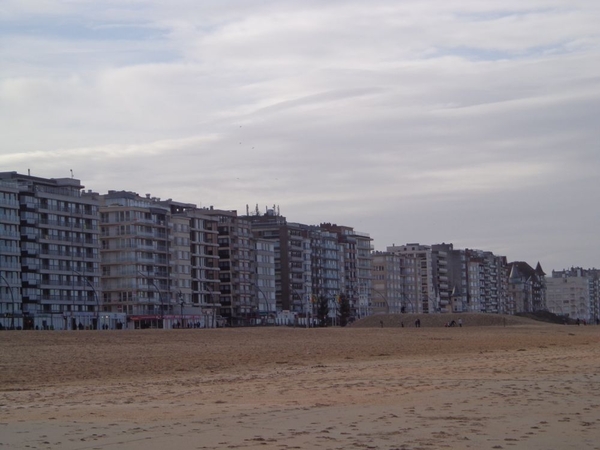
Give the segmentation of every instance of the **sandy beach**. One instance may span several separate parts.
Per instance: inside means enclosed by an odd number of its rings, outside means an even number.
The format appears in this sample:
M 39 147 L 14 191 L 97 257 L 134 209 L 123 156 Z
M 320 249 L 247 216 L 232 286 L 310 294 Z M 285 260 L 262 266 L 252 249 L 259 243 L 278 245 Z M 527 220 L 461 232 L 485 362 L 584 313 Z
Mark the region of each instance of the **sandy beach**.
M 548 325 L 525 321 L 505 327 L 419 328 L 405 327 L 322 329 L 286 328 L 52 332 L 0 332 L 0 449 L 235 449 L 513 449 L 600 449 L 600 327 Z

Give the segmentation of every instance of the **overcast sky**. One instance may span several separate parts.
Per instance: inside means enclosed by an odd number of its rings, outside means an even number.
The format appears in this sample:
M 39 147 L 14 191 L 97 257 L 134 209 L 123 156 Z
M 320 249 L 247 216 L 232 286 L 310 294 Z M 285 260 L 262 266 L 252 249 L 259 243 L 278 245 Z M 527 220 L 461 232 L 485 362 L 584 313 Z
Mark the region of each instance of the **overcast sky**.
M 546 272 L 571 266 L 600 267 L 600 2 L 594 0 L 551 1 L 411 0 L 404 1 L 134 0 L 1 0 L 0 5 L 0 170 L 54 178 L 69 177 L 71 169 L 87 188 L 100 192 L 122 189 L 216 208 L 244 210 L 276 204 L 290 221 L 314 224 L 333 221 L 371 234 L 378 251 L 391 244 L 453 242 L 456 248 L 478 248 L 543 266 Z

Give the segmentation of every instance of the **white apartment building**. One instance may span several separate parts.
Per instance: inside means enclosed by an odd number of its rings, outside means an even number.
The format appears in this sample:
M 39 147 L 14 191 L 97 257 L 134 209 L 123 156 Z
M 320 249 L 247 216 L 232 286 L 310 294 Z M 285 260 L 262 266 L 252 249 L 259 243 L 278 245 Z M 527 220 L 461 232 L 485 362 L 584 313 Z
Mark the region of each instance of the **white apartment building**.
M 552 276 L 546 280 L 546 302 L 548 310 L 556 314 L 566 316 L 572 319 L 576 319 L 585 320 L 589 322 L 595 322 L 599 319 L 598 310 L 598 281 L 600 277 L 600 271 L 596 269 L 583 269 L 578 267 L 566 270 L 558 271 L 552 271 Z

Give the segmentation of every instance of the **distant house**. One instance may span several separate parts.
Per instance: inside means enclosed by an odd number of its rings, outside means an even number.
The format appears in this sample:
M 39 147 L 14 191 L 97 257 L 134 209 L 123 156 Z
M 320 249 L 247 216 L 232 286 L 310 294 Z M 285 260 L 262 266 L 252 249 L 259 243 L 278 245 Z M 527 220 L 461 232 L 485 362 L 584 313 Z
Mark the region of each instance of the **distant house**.
M 545 274 L 539 262 L 534 270 L 528 263 L 521 261 L 517 261 L 509 263 L 509 294 L 515 306 L 515 312 L 534 312 L 547 309 L 546 304 L 546 287 Z

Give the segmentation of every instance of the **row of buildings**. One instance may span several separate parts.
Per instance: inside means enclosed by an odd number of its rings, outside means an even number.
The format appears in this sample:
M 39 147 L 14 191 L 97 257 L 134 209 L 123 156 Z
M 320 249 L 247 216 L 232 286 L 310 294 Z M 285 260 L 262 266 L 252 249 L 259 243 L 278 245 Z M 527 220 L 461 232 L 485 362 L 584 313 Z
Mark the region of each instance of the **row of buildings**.
M 505 257 L 478 250 L 455 250 L 451 244 L 389 246 L 385 252 L 374 252 L 371 237 L 348 226 L 326 223 L 311 225 L 288 222 L 275 207 L 243 214 L 124 191 L 110 191 L 104 195 L 84 189 L 79 180 L 71 178 L 49 179 L 9 172 L 0 173 L 0 327 L 7 328 L 44 329 L 213 327 L 227 325 L 310 323 L 317 299 L 327 300 L 332 324 L 336 322 L 340 297 L 348 298 L 352 316 L 358 317 L 379 313 L 412 313 L 474 312 L 509 313 L 546 309 L 547 280 L 539 262 L 535 269 L 523 262 L 508 263 Z M 597 305 L 568 311 L 569 315 L 587 313 L 589 318 L 598 316 Z

